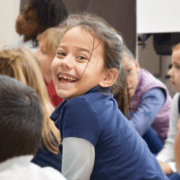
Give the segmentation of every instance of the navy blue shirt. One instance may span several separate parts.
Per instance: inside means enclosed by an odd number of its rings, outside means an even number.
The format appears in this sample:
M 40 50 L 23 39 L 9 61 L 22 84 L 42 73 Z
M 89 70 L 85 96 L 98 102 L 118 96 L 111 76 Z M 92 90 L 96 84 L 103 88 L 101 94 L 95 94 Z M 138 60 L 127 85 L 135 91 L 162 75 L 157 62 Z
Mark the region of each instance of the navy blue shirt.
M 44 143 L 42 143 L 42 148 L 39 148 L 36 155 L 33 159 L 32 162 L 42 167 L 50 167 L 54 168 L 59 171 L 61 172 L 62 158 L 62 156 L 60 152 L 58 154 L 54 154 L 47 149 L 44 145 Z
M 159 164 L 148 148 L 144 140 L 139 135 L 129 122 L 119 110 L 117 103 L 112 94 L 110 94 L 110 90 L 105 92 L 99 91 L 99 87 L 95 87 L 84 95 L 73 98 L 68 101 L 64 101 L 56 108 L 51 117 L 54 120 L 57 127 L 60 131 L 62 140 L 67 137 L 73 137 L 87 139 L 95 148 L 95 161 L 93 171 L 91 176 L 91 180 L 116 180 L 121 179 L 128 180 L 143 180 L 147 179 L 156 180 L 165 180 L 169 178 L 163 173 Z

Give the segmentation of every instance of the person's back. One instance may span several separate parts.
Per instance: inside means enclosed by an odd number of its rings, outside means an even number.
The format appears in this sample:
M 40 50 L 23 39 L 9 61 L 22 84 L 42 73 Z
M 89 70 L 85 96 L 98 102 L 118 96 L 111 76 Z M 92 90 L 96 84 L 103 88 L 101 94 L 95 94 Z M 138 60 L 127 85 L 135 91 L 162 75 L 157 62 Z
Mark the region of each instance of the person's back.
M 45 168 L 40 167 L 31 162 L 32 158 L 36 153 L 42 139 L 43 118 L 44 116 L 43 109 L 41 105 L 40 99 L 34 89 L 30 87 L 25 85 L 21 82 L 15 79 L 5 75 L 0 75 L 0 134 L 0 147 L 1 151 L 0 162 L 0 180 L 9 180 L 13 179 L 24 180 L 46 180 L 55 179 L 53 180 L 65 179 L 59 172 L 54 169 L 49 167 Z

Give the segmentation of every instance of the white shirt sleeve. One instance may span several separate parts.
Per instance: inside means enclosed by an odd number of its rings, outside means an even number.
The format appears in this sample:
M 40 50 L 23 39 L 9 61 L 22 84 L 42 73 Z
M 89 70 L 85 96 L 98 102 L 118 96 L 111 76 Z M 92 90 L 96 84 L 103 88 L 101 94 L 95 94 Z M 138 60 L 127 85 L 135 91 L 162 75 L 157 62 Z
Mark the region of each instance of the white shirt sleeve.
M 165 144 L 163 148 L 158 154 L 156 158 L 156 159 L 162 161 L 160 162 L 168 163 L 173 172 L 177 172 L 175 165 L 174 149 L 175 139 L 178 131 L 177 130 L 177 124 L 180 117 L 179 115 L 178 106 L 179 93 L 176 93 L 173 98 L 171 110 L 171 112 L 169 124 L 169 129 L 167 138 L 165 142 Z
M 63 141 L 62 146 L 63 144 L 62 169 L 62 174 L 69 180 L 90 180 L 90 177 L 94 166 L 95 156 L 95 150 L 93 145 L 88 141 L 82 138 L 68 137 L 69 138 L 64 138 Z

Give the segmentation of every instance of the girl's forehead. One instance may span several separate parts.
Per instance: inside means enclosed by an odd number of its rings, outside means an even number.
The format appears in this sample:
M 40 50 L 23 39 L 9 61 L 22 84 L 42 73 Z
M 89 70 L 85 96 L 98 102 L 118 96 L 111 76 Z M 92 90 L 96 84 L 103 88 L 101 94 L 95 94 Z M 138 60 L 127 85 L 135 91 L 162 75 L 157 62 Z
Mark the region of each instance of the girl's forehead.
M 180 48 L 175 50 L 174 50 L 172 54 L 172 58 L 175 59 L 179 60 L 180 62 Z
M 130 67 L 134 66 L 135 64 L 134 60 L 127 58 L 124 57 L 122 61 L 122 64 L 123 68 Z
M 176 49 L 178 50 L 174 50 L 172 54 L 172 63 L 175 64 L 180 65 L 180 49 Z
M 80 27 L 75 27 L 71 29 L 66 32 L 63 37 L 61 41 L 60 46 L 67 45 L 65 46 L 70 46 L 82 48 L 82 47 L 86 49 L 90 49 L 89 50 L 96 47 L 100 44 L 100 40 L 92 35 L 87 30 L 83 29 Z

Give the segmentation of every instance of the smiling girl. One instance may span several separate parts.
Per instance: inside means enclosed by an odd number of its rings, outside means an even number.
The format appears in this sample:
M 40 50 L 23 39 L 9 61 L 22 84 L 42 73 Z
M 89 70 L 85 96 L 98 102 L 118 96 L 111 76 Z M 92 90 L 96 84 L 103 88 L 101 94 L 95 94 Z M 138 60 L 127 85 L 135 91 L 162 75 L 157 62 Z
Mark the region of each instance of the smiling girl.
M 153 155 L 149 151 L 145 143 L 134 129 L 129 125 L 128 121 L 118 108 L 118 105 L 110 91 L 111 86 L 116 83 L 116 79 L 121 68 L 122 52 L 122 43 L 115 32 L 100 18 L 87 15 L 75 15 L 76 21 L 72 21 L 73 16 L 69 17 L 69 21 L 67 20 L 63 36 L 52 64 L 52 76 L 54 81 L 57 94 L 65 99 L 56 109 L 51 116 L 60 131 L 62 140 L 62 172 L 65 177 L 70 180 L 83 179 L 83 180 L 94 179 L 102 180 L 123 179 L 129 180 L 144 179 L 151 179 L 158 180 L 167 179 Z

